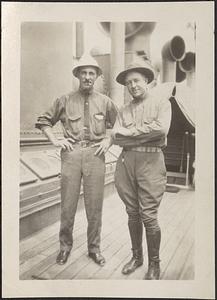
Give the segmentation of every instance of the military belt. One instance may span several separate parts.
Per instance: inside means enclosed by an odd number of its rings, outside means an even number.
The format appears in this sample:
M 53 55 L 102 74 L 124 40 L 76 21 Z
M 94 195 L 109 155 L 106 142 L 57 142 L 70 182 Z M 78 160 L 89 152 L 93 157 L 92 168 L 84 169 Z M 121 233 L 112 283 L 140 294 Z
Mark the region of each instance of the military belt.
M 77 147 L 80 148 L 78 147 L 82 148 L 93 147 L 97 146 L 98 143 L 102 141 L 101 140 L 97 141 L 81 140 L 83 141 L 75 141 L 77 142 L 73 143 L 73 147 Z
M 145 152 L 152 153 L 157 152 L 161 152 L 161 148 L 159 147 L 143 146 L 138 146 L 134 147 L 124 147 L 123 149 L 126 151 L 132 151 Z

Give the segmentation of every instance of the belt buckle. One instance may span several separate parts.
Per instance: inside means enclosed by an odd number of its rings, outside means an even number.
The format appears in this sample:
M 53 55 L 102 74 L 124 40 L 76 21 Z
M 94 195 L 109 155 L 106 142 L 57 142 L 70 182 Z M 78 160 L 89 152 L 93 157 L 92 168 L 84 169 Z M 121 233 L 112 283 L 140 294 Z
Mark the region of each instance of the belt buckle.
M 81 142 L 80 140 L 80 144 L 82 148 L 86 148 L 88 145 L 88 141 L 82 140 Z
M 80 141 L 80 145 L 82 148 L 86 147 L 86 141 Z

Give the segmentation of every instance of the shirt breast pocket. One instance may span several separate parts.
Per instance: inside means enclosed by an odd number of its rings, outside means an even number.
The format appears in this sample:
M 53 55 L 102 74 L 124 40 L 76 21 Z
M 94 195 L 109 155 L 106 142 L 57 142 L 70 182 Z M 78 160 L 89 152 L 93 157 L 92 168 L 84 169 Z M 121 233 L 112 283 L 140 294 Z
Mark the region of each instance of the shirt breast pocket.
M 105 133 L 105 117 L 103 113 L 97 113 L 93 115 L 93 130 L 96 135 L 99 135 Z
M 80 130 L 81 124 L 81 115 L 75 114 L 77 115 L 69 115 L 67 116 L 68 120 L 68 124 L 70 129 L 74 134 L 78 134 Z

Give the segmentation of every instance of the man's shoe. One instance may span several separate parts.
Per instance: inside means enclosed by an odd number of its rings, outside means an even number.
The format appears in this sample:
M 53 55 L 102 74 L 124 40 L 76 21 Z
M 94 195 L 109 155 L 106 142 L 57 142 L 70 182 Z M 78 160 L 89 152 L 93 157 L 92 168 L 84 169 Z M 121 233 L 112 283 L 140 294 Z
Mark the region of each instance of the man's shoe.
M 138 250 L 133 250 L 133 256 L 130 261 L 126 264 L 124 266 L 122 270 L 122 274 L 127 275 L 133 272 L 140 266 L 143 264 L 143 257 L 142 248 Z
M 152 261 L 149 263 L 148 272 L 146 274 L 144 279 L 147 280 L 159 280 L 160 278 L 160 266 L 159 262 Z
M 105 263 L 105 258 L 99 253 L 90 253 L 89 251 L 89 257 L 93 259 L 93 261 L 101 266 L 103 266 Z
M 133 272 L 140 266 L 144 263 L 143 262 L 142 260 L 135 259 L 133 256 L 132 259 L 123 267 L 122 272 L 125 275 L 127 275 Z
M 68 259 L 68 257 L 70 253 L 70 251 L 62 250 L 61 249 L 56 259 L 56 263 L 60 265 L 62 265 L 66 263 Z

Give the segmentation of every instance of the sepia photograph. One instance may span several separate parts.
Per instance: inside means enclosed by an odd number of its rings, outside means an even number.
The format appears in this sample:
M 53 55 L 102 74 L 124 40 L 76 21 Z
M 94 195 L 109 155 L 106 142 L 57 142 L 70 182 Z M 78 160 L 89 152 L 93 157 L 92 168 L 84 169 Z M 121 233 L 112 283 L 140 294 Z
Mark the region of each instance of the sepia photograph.
M 3 275 L 5 270 L 5 295 L 22 297 L 53 296 L 149 297 L 183 297 L 203 299 L 214 299 L 214 207 L 212 157 L 215 148 L 209 148 L 210 159 L 206 147 L 212 147 L 214 129 L 212 116 L 214 80 L 213 73 L 213 18 L 204 30 L 203 10 L 208 18 L 213 14 L 213 6 L 204 1 L 196 3 L 136 3 L 48 3 L 4 3 L 3 38 L 3 79 L 6 83 L 3 88 L 4 104 L 7 96 L 14 92 L 17 103 L 6 109 L 4 123 L 4 137 L 8 131 L 5 121 L 9 121 L 10 132 L 14 132 L 13 145 L 6 139 L 3 160 L 10 156 L 10 176 L 6 169 L 4 194 L 10 199 L 9 190 L 17 197 L 3 205 Z M 8 262 L 8 256 L 15 260 L 14 288 L 6 274 L 14 268 Z M 13 16 L 15 32 L 7 31 Z M 107 6 L 108 10 L 103 16 L 99 15 Z M 203 56 L 205 44 L 208 54 Z M 202 69 L 206 59 L 207 70 Z M 14 245 L 13 249 L 7 250 L 9 245 Z M 201 287 L 206 278 L 208 284 Z M 13 217 L 9 213 L 13 207 Z M 206 172 L 203 165 L 205 159 Z

